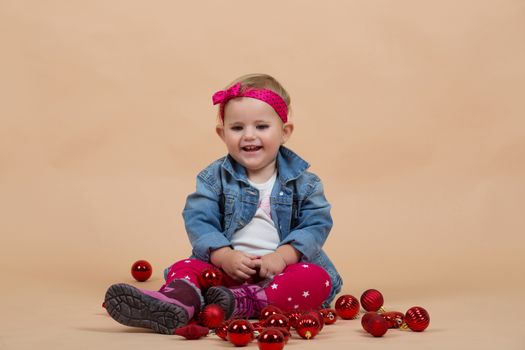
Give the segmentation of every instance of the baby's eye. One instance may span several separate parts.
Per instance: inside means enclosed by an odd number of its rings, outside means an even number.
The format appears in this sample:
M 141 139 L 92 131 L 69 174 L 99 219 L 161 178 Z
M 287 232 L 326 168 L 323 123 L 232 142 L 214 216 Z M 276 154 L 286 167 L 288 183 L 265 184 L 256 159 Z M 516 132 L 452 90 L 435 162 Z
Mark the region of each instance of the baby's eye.
M 233 126 L 232 125 L 231 130 L 236 131 L 241 131 L 242 129 L 242 127 L 240 126 Z
M 261 125 L 257 125 L 257 129 L 259 130 L 263 130 L 268 128 L 269 126 L 270 125 L 262 124 Z

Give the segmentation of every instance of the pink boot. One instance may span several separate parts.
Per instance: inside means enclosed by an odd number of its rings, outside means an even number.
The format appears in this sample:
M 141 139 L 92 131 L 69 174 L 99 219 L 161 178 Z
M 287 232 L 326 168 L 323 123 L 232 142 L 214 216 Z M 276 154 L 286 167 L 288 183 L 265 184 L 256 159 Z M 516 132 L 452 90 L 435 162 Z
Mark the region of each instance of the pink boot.
M 125 325 L 135 327 L 149 328 L 158 333 L 167 334 L 173 334 L 175 329 L 186 325 L 191 318 L 199 313 L 202 307 L 203 303 L 202 297 L 199 290 L 188 281 L 181 279 L 174 279 L 169 285 L 162 287 L 160 291 L 152 291 L 142 290 L 127 284 L 115 284 L 109 287 L 105 296 L 106 309 L 110 316 L 118 322 Z
M 238 287 L 228 288 L 221 286 L 213 287 L 209 288 L 205 296 L 206 304 L 217 304 L 223 308 L 226 315 L 226 319 L 235 318 L 247 318 L 258 317 L 261 311 L 268 303 L 265 291 L 259 285 L 249 285 L 245 284 Z

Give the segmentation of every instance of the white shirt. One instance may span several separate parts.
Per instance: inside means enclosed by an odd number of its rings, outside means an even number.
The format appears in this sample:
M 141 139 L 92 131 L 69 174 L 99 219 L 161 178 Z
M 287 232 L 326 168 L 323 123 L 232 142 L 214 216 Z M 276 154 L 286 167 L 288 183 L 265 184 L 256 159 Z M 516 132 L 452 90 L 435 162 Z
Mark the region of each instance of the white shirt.
M 262 256 L 275 251 L 280 241 L 279 234 L 271 217 L 270 202 L 270 196 L 276 180 L 277 172 L 275 172 L 269 180 L 261 184 L 254 183 L 250 181 L 248 182 L 259 191 L 259 201 L 257 210 L 251 221 L 241 229 L 235 232 L 231 240 L 234 249 L 239 250 L 258 256 Z

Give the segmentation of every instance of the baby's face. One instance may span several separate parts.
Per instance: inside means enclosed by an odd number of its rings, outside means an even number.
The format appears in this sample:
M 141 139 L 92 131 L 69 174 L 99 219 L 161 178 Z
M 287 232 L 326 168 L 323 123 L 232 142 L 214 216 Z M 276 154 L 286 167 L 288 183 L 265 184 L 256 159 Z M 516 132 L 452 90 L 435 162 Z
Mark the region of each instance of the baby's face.
M 217 131 L 225 143 L 229 153 L 234 159 L 246 168 L 249 178 L 263 181 L 272 175 L 276 166 L 275 161 L 280 145 L 286 141 L 291 133 L 291 128 L 284 128 L 283 123 L 275 111 L 269 104 L 257 99 L 246 97 L 241 97 L 230 100 L 225 107 L 224 116 L 224 125 Z

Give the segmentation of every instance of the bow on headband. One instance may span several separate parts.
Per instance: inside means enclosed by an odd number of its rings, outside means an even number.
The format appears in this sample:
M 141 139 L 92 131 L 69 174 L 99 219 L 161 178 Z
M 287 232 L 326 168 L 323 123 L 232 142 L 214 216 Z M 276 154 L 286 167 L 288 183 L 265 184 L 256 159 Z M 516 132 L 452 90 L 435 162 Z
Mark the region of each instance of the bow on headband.
M 240 94 L 241 88 L 241 83 L 237 83 L 234 85 L 226 90 L 222 90 L 215 93 L 212 98 L 214 106 L 215 105 L 220 103 L 222 104 L 226 104 L 230 99 L 241 96 Z
M 276 112 L 284 124 L 287 122 L 288 109 L 287 105 L 280 95 L 269 89 L 259 89 L 249 88 L 242 92 L 241 91 L 241 83 L 237 83 L 227 89 L 218 91 L 212 96 L 213 104 L 220 104 L 220 115 L 222 120 L 224 120 L 224 110 L 225 106 L 230 99 L 238 97 L 248 97 L 258 99 L 270 105 Z

